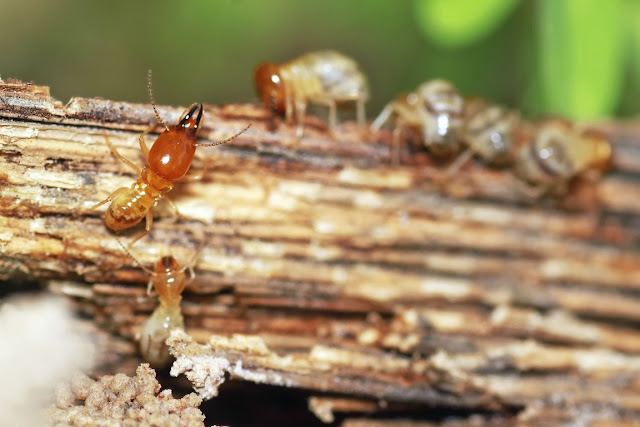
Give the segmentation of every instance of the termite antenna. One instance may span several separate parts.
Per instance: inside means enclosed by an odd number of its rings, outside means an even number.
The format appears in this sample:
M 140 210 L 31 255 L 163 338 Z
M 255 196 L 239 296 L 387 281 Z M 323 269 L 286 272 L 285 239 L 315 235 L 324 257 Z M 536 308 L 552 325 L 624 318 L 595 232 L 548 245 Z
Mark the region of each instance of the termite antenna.
M 248 130 L 251 126 L 251 124 L 245 127 L 245 128 L 234 135 L 222 141 L 215 142 L 211 143 L 196 143 L 195 146 L 198 147 L 210 147 L 225 144 L 229 142 L 242 134 Z
M 187 270 L 192 270 L 195 265 L 198 258 L 202 250 L 204 243 L 204 237 L 202 234 L 202 232 L 198 232 L 200 239 L 199 238 L 199 243 L 193 254 L 187 262 L 183 266 L 180 270 L 180 272 L 183 272 Z
M 134 256 L 133 255 L 121 241 L 119 238 L 114 236 L 115 239 L 119 244 L 125 253 L 147 273 L 153 276 L 155 275 L 155 272 L 147 268 Z
M 153 94 L 152 87 L 152 71 L 150 68 L 148 71 L 148 91 L 151 103 L 157 119 L 165 128 L 169 132 L 169 128 L 163 120 L 159 114 L 157 110 L 156 105 Z

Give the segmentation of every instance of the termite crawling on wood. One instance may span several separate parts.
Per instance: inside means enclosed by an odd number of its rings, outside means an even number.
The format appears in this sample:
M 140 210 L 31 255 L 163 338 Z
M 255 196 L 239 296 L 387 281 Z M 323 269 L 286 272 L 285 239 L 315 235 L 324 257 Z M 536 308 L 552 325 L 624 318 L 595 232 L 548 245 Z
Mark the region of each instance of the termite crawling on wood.
M 565 186 L 569 180 L 580 174 L 590 170 L 600 173 L 606 172 L 610 165 L 612 153 L 611 144 L 606 137 L 594 131 L 584 130 L 576 130 L 572 124 L 564 120 L 554 119 L 537 124 L 531 138 L 527 143 L 520 146 L 515 157 L 515 174 L 530 186 L 533 195 L 542 194 L 550 189 Z
M 146 218 L 145 230 L 138 235 L 129 245 L 140 239 L 151 229 L 153 221 L 152 208 L 161 200 L 166 197 L 176 181 L 184 177 L 190 168 L 194 158 L 196 147 L 208 147 L 227 143 L 247 130 L 248 127 L 228 139 L 212 143 L 197 143 L 196 134 L 200 126 L 203 114 L 203 105 L 196 102 L 186 109 L 178 123 L 170 128 L 160 117 L 153 97 L 151 85 L 151 71 L 149 71 L 148 87 L 151 102 L 158 121 L 166 129 L 158 136 L 150 150 L 146 145 L 145 137 L 157 124 L 155 123 L 140 135 L 139 144 L 147 164 L 142 169 L 120 154 L 107 138 L 107 143 L 113 155 L 134 170 L 140 176 L 129 188 L 123 187 L 116 190 L 104 200 L 94 205 L 92 210 L 111 201 L 105 217 L 105 225 L 113 231 L 119 231 L 133 227 Z M 178 209 L 171 203 L 176 215 Z
M 406 129 L 415 129 L 420 132 L 423 144 L 434 154 L 440 156 L 447 156 L 460 150 L 460 132 L 462 128 L 463 118 L 464 100 L 453 85 L 445 80 L 437 79 L 423 83 L 413 92 L 399 97 L 387 104 L 371 125 L 371 130 L 375 132 L 381 128 L 391 117 L 395 116 L 393 128 L 393 143 L 392 160 L 394 164 L 399 163 L 399 148 L 401 133 Z
M 201 245 L 189 261 L 181 267 L 173 256 L 164 256 L 156 263 L 153 270 L 147 269 L 132 255 L 122 243 L 118 240 L 125 252 L 149 274 L 150 278 L 147 289 L 147 294 L 151 295 L 151 288 L 158 294 L 159 304 L 140 329 L 137 336 L 141 353 L 145 360 L 155 367 L 161 368 L 167 366 L 172 359 L 167 347 L 166 342 L 171 330 L 177 328 L 184 329 L 184 321 L 180 306 L 183 292 L 187 284 L 191 282 L 195 276 L 193 269 L 201 250 Z
M 354 60 L 336 51 L 325 50 L 309 53 L 282 64 L 276 64 L 267 62 L 259 64 L 256 68 L 254 76 L 257 91 L 264 105 L 280 114 L 284 114 L 287 121 L 293 120 L 297 126 L 296 131 L 297 138 L 302 138 L 304 130 L 304 120 L 308 102 L 329 106 L 329 129 L 334 130 L 337 124 L 337 104 L 351 101 L 356 103 L 356 115 L 358 123 L 363 127 L 365 120 L 365 103 L 369 97 L 367 80 Z
M 501 106 L 493 104 L 478 98 L 465 101 L 465 111 L 464 122 L 461 133 L 462 142 L 466 146 L 469 153 L 478 156 L 485 163 L 494 166 L 505 166 L 512 163 L 516 144 L 517 128 L 520 122 L 520 118 L 517 112 Z

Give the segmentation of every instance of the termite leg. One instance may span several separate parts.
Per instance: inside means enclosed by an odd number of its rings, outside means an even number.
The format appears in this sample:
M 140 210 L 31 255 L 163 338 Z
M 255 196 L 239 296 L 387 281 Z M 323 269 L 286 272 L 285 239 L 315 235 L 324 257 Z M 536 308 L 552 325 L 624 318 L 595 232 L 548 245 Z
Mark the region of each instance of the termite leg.
M 129 189 L 126 187 L 120 187 L 110 194 L 107 198 L 91 207 L 90 210 L 94 210 L 102 205 L 107 203 L 111 201 L 117 197 L 124 192 L 125 192 Z
M 147 296 L 152 296 L 153 284 L 153 275 L 148 282 L 147 288 L 146 290 Z
M 473 154 L 470 149 L 467 149 L 462 153 L 446 168 L 444 172 L 445 176 L 451 176 L 455 174 L 471 159 Z
M 174 221 L 177 221 L 181 216 L 181 215 L 178 208 L 175 204 L 170 198 L 165 195 L 164 198 L 169 204 L 174 215 Z
M 189 275 L 189 277 L 187 281 L 187 284 L 191 283 L 195 278 L 195 273 L 193 269 L 193 266 L 189 266 L 187 269 L 187 271 Z
M 362 99 L 357 99 L 356 102 L 356 118 L 357 122 L 360 126 L 364 126 L 366 121 L 365 111 L 364 104 L 364 100 Z
M 319 98 L 313 100 L 313 102 L 326 106 L 328 109 L 328 123 L 329 131 L 334 138 L 335 136 L 335 130 L 337 126 L 337 108 L 335 100 L 328 98 L 323 97 Z
M 130 247 L 136 242 L 146 235 L 150 230 L 152 226 L 153 220 L 153 215 L 152 210 L 149 210 L 146 214 L 145 216 L 146 220 L 145 226 L 145 230 L 143 231 L 134 238 L 126 247 Z
M 186 269 L 189 275 L 186 283 L 189 284 L 195 279 L 195 272 L 193 268 L 202 250 L 204 243 L 204 237 L 200 231 L 199 234 L 199 243 L 197 248 L 189 260 L 186 265 Z
M 549 187 L 543 184 L 529 184 L 517 179 L 514 183 L 516 190 L 525 196 L 531 199 L 539 199 L 549 191 Z
M 294 109 L 293 102 L 293 101 L 288 95 L 285 100 L 285 120 L 288 124 L 292 121 L 293 117 L 293 107 Z
M 146 160 L 148 161 L 149 149 L 146 144 L 145 139 L 146 135 L 156 127 L 156 124 L 153 124 L 144 131 L 143 132 L 139 137 L 139 144 L 142 152 L 145 159 Z
M 296 137 L 298 141 L 303 137 L 304 133 L 304 122 L 306 111 L 307 106 L 306 101 L 302 100 L 296 102 L 296 120 L 297 124 L 296 133 Z
M 390 117 L 394 110 L 393 104 L 388 104 L 373 122 L 370 127 L 371 132 L 377 132 L 382 126 Z
M 188 264 L 187 271 L 188 271 L 190 276 L 191 276 L 189 280 L 193 280 L 195 277 L 195 273 L 193 269 L 194 264 L 195 265 L 198 258 L 201 252 L 204 243 L 204 239 L 201 237 L 197 248 L 192 256 L 188 262 Z
M 328 100 L 327 104 L 329 109 L 329 127 L 332 131 L 336 128 L 337 124 L 337 111 L 336 102 L 333 100 Z
M 113 155 L 118 159 L 133 169 L 137 175 L 141 175 L 141 169 L 131 161 L 122 156 L 112 144 L 110 141 L 106 132 L 104 132 L 104 135 L 108 146 L 112 154 Z

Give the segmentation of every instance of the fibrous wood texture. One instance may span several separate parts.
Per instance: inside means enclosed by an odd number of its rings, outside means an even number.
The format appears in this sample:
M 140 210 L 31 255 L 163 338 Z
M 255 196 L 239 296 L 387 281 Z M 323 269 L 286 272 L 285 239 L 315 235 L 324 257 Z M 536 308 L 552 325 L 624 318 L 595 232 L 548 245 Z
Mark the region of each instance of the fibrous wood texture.
M 370 134 L 347 122 L 333 136 L 318 119 L 308 117 L 303 140 L 295 141 L 295 130 L 253 105 L 206 106 L 201 140 L 222 140 L 251 123 L 251 129 L 223 147 L 200 149 L 194 169 L 209 167 L 202 181 L 179 184 L 170 195 L 181 212 L 177 221 L 161 202 L 152 232 L 130 250 L 147 267 L 167 253 L 184 262 L 204 242 L 195 267 L 197 275 L 182 299 L 188 337 L 174 337 L 172 352 L 185 363 L 198 357 L 217 362 L 218 374 L 321 393 L 309 401 L 310 408 L 325 422 L 342 413 L 361 414 L 346 425 L 377 425 L 366 417 L 373 413 L 410 416 L 416 423 L 439 422 L 432 413 L 459 416 L 458 424 L 486 423 L 543 424 L 574 420 L 608 423 L 629 422 L 640 414 L 640 220 L 640 127 L 620 124 L 604 126 L 614 141 L 613 171 L 598 181 L 575 182 L 566 196 L 532 199 L 509 170 L 495 170 L 474 162 L 452 175 L 418 146 L 403 144 L 403 165 L 390 165 L 390 132 Z M 144 292 L 148 276 L 124 251 L 102 222 L 103 210 L 88 209 L 118 187 L 130 185 L 136 176 L 109 154 L 106 137 L 127 157 L 142 165 L 137 136 L 155 120 L 151 106 L 76 98 L 64 106 L 51 98 L 46 88 L 9 80 L 0 84 L 0 279 L 36 279 L 74 300 L 78 309 L 93 316 L 98 326 L 131 339 L 156 302 Z M 160 107 L 160 113 L 168 123 L 175 123 L 183 109 Z M 141 230 L 121 235 L 124 243 Z

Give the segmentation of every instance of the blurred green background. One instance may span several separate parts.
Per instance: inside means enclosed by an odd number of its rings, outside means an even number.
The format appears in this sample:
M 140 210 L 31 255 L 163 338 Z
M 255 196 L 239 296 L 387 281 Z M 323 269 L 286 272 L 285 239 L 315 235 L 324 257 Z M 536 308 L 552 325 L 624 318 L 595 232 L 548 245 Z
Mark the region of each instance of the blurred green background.
M 195 100 L 215 104 L 256 101 L 252 78 L 254 65 L 263 60 L 282 62 L 312 50 L 328 48 L 340 50 L 357 60 L 369 78 L 372 96 L 366 110 L 370 119 L 398 92 L 412 90 L 424 80 L 436 77 L 448 78 L 466 95 L 479 95 L 521 110 L 527 116 L 558 114 L 574 118 L 593 118 L 605 116 L 636 116 L 640 108 L 640 0 L 233 0 L 137 1 L 27 0 L 0 0 L 0 76 L 51 86 L 52 95 L 65 103 L 71 96 L 96 97 L 147 103 L 146 81 L 147 69 L 154 69 L 154 95 L 160 104 L 186 105 Z

